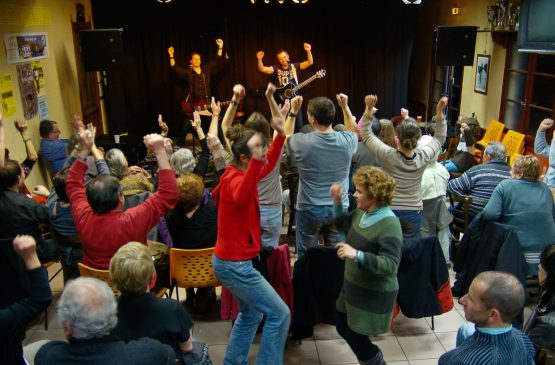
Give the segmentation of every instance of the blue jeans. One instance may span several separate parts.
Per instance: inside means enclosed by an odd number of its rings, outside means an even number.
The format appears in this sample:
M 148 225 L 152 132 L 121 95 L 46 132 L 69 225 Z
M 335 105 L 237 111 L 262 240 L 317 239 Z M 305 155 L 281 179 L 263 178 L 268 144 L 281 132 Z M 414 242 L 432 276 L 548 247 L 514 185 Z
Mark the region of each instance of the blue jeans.
M 327 246 L 334 246 L 336 243 L 345 241 L 345 235 L 336 228 L 333 222 L 333 206 L 312 206 L 308 208 L 304 207 L 303 210 L 297 210 L 296 215 L 296 242 L 298 253 L 297 260 L 303 256 L 309 248 L 317 245 L 320 234 L 324 235 L 324 244 Z
M 399 218 L 403 234 L 403 238 L 405 242 L 411 239 L 420 239 L 420 229 L 423 215 L 421 210 L 393 210 L 394 214 Z
M 263 247 L 270 247 L 268 246 L 276 247 L 278 246 L 282 225 L 282 209 L 281 205 L 275 206 L 267 206 L 261 205 L 260 207 L 261 227 L 262 239 L 261 243 Z
M 212 262 L 213 268 L 217 278 L 233 295 L 239 305 L 239 314 L 231 332 L 224 360 L 224 365 L 248 365 L 248 352 L 261 320 L 265 315 L 265 321 L 259 347 L 256 364 L 263 365 L 282 365 L 284 348 L 290 323 L 290 310 L 273 288 L 256 269 L 254 269 L 250 260 L 244 261 L 230 261 L 222 260 L 213 255 Z

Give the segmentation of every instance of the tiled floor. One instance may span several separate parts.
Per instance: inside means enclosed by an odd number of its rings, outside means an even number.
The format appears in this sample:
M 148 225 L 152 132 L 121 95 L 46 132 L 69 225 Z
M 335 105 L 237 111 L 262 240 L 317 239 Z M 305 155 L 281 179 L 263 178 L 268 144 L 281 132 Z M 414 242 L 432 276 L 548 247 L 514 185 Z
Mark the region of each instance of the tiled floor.
M 413 319 L 404 317 L 402 314 L 396 319 L 394 329 L 385 334 L 371 339 L 382 349 L 388 364 L 405 364 L 418 365 L 437 364 L 437 358 L 446 351 L 454 348 L 457 328 L 465 322 L 462 308 L 457 302 L 454 308 L 449 312 L 434 318 L 435 329 L 432 331 L 430 318 Z M 334 326 L 324 325 L 317 325 L 314 330 L 314 337 L 305 339 L 300 345 L 290 340 L 285 351 L 285 364 L 358 364 L 356 358 L 346 343 L 337 333 Z M 193 316 L 195 324 L 192 336 L 209 344 L 210 348 L 210 354 L 215 364 L 222 364 L 227 342 L 231 327 L 231 322 L 219 320 L 219 308 L 215 307 L 211 314 L 204 316 Z M 63 282 L 61 274 L 52 280 L 51 285 L 54 295 L 54 303 L 48 310 L 49 329 L 44 331 L 44 315 L 39 316 L 27 332 L 26 344 L 45 339 L 63 340 L 64 336 L 62 328 L 56 319 L 55 304 L 63 288 Z M 258 335 L 251 348 L 250 357 L 250 362 L 254 364 L 258 345 Z M 51 275 L 55 272 L 58 267 L 53 266 L 49 268 Z M 181 288 L 180 299 L 185 298 L 185 291 Z

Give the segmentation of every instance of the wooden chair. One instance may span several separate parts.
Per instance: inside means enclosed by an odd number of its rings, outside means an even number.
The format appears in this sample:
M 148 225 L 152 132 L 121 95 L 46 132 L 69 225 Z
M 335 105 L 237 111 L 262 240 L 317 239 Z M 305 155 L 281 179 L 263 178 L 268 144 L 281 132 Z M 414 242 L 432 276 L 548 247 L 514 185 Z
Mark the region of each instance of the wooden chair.
M 448 190 L 451 208 L 451 212 L 453 216 L 453 220 L 450 226 L 452 234 L 450 249 L 450 255 L 451 261 L 454 261 L 457 249 L 460 243 L 461 234 L 463 234 L 471 221 L 470 204 L 471 206 L 473 200 L 471 196 L 462 196 Z
M 171 248 L 169 253 L 170 259 L 170 292 L 169 296 L 171 297 L 175 288 L 195 288 L 215 286 L 222 286 L 216 277 L 211 264 L 212 256 L 214 248 L 210 248 L 189 250 L 185 249 Z M 179 302 L 179 291 L 176 290 L 177 299 Z
M 514 154 L 522 154 L 524 150 L 524 143 L 525 135 L 511 130 L 510 129 L 504 137 L 502 141 L 506 148 L 506 155 L 510 158 Z
M 115 296 L 121 296 L 121 292 L 117 289 L 115 285 L 112 281 L 108 270 L 96 269 L 82 263 L 78 263 L 79 272 L 81 276 L 88 277 L 92 277 L 105 282 L 113 291 Z
M 495 120 L 491 120 L 486 130 L 482 139 L 476 142 L 476 148 L 475 155 L 476 163 L 482 163 L 483 153 L 484 149 L 487 147 L 488 143 L 493 142 L 497 142 L 501 140 L 501 137 L 505 127 L 505 125 Z

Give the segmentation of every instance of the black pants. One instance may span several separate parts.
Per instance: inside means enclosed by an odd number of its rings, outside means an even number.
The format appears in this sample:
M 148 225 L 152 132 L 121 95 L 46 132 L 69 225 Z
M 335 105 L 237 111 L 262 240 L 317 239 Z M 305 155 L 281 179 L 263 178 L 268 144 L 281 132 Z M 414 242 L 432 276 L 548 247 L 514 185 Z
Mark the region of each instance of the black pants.
M 372 343 L 368 336 L 366 335 L 359 334 L 353 331 L 348 327 L 346 314 L 338 311 L 336 313 L 336 329 L 339 335 L 344 338 L 356 356 L 359 361 L 366 361 L 372 358 L 378 354 L 379 350 L 378 346 Z

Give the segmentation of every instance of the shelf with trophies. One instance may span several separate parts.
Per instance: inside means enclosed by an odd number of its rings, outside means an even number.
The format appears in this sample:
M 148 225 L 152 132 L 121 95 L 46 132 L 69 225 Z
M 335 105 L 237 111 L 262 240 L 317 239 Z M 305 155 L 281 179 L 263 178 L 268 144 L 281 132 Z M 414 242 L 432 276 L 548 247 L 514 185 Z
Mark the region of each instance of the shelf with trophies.
M 503 0 L 498 2 L 494 5 L 487 5 L 487 16 L 488 24 L 486 28 L 479 32 L 491 32 L 494 41 L 506 48 L 508 43 L 515 37 L 519 27 L 520 3 L 515 1 Z

